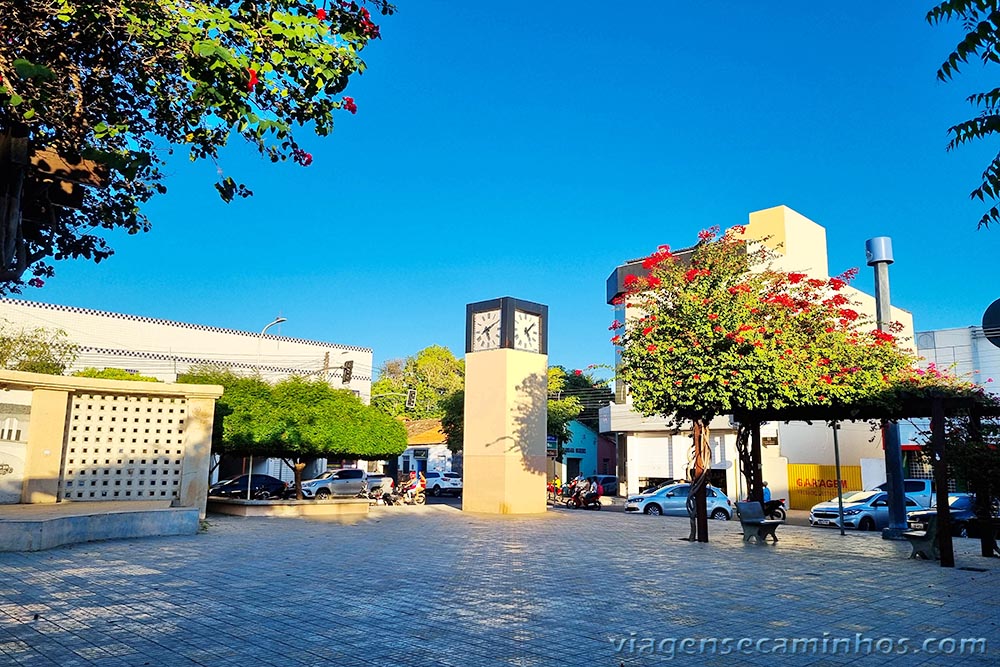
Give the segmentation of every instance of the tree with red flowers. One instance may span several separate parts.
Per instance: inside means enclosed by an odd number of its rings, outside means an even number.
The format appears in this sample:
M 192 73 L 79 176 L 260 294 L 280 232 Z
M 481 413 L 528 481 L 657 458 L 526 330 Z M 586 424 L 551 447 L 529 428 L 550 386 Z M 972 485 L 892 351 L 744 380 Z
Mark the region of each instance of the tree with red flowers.
M 389 0 L 266 0 L 254 2 L 247 0 L 51 0 L 44 2 L 0 0 L 0 199 L 0 293 L 19 290 L 25 283 L 37 287 L 54 272 L 49 261 L 81 257 L 99 262 L 114 253 L 105 240 L 106 230 L 122 229 L 132 235 L 151 228 L 141 206 L 165 189 L 162 169 L 166 155 L 183 149 L 192 160 L 219 160 L 220 151 L 231 139 L 242 138 L 272 162 L 290 160 L 307 167 L 314 158 L 298 143 L 301 128 L 324 137 L 332 132 L 336 112 L 358 112 L 354 98 L 342 95 L 351 76 L 366 69 L 360 52 L 381 33 L 368 8 L 384 15 L 395 11 Z M 221 164 L 216 189 L 226 202 L 252 193 Z
M 885 390 L 897 376 L 913 366 L 915 359 L 896 344 L 894 333 L 879 332 L 871 318 L 861 314 L 847 286 L 856 271 L 825 280 L 802 273 L 776 271 L 769 267 L 774 254 L 762 244 L 744 239 L 742 227 L 735 227 L 720 236 L 716 228 L 700 233 L 698 243 L 680 258 L 664 245 L 643 261 L 646 276 L 630 276 L 626 281 L 626 322 L 616 322 L 613 342 L 622 349 L 618 378 L 628 385 L 634 408 L 643 414 L 665 416 L 677 426 L 691 424 L 694 435 L 692 458 L 697 477 L 692 485 L 693 493 L 702 493 L 710 464 L 707 427 L 714 416 L 799 406 L 849 404 Z M 699 521 L 698 540 L 707 542 L 707 523 Z

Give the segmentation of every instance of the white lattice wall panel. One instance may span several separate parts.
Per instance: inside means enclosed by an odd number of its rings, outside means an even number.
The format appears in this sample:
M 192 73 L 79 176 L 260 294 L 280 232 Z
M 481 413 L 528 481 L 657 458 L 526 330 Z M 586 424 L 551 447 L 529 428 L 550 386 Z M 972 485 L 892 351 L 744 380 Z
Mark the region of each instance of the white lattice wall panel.
M 170 500 L 178 497 L 184 458 L 184 432 L 187 408 L 186 399 L 104 394 L 77 394 L 72 397 L 59 495 L 65 500 L 80 501 L 124 500 Z

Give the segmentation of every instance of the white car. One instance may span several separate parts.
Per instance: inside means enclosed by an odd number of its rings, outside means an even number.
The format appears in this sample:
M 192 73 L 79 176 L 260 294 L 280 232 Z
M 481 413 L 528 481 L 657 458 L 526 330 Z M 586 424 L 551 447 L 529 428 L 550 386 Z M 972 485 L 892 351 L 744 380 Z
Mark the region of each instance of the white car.
M 446 493 L 457 496 L 461 495 L 463 483 L 460 474 L 453 472 L 443 472 L 431 471 L 425 473 L 426 485 L 426 489 L 432 496 L 439 496 Z

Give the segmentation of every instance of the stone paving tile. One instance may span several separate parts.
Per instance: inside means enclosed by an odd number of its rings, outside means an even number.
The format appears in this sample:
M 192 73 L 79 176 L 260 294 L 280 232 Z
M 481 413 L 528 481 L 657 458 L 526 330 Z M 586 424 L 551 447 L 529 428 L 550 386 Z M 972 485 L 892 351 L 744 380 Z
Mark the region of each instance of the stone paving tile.
M 985 572 L 940 568 L 936 563 L 908 560 L 909 545 L 883 541 L 876 535 L 782 526 L 777 544 L 744 545 L 738 523 L 712 522 L 710 544 L 689 544 L 685 519 L 557 510 L 532 518 L 474 516 L 444 505 L 418 508 L 377 508 L 369 520 L 350 526 L 315 521 L 213 517 L 207 534 L 87 544 L 26 554 L 0 554 L 0 664 L 93 667 L 273 665 L 282 667 L 360 665 L 405 667 L 552 666 L 740 665 L 776 661 L 789 665 L 994 665 L 1000 662 L 1000 559 L 980 559 L 975 541 L 956 540 L 957 564 Z M 724 651 L 725 641 L 744 639 L 774 648 L 785 638 L 859 642 L 857 651 L 778 653 Z M 985 638 L 986 653 L 936 656 L 912 650 L 927 638 Z M 690 656 L 675 648 L 684 637 L 717 649 Z M 909 652 L 880 655 L 876 641 L 897 650 L 905 637 Z

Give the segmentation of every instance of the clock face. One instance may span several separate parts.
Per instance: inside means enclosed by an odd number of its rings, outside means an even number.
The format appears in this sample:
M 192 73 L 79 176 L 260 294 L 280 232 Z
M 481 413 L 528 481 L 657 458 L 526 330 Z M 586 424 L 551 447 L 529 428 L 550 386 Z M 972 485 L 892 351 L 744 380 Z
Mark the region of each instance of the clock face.
M 514 348 L 520 350 L 535 352 L 539 352 L 540 342 L 540 315 L 521 311 L 516 311 L 514 318 Z
M 501 311 L 498 309 L 476 312 L 473 317 L 472 350 L 475 351 L 496 349 L 500 347 L 501 337 Z

